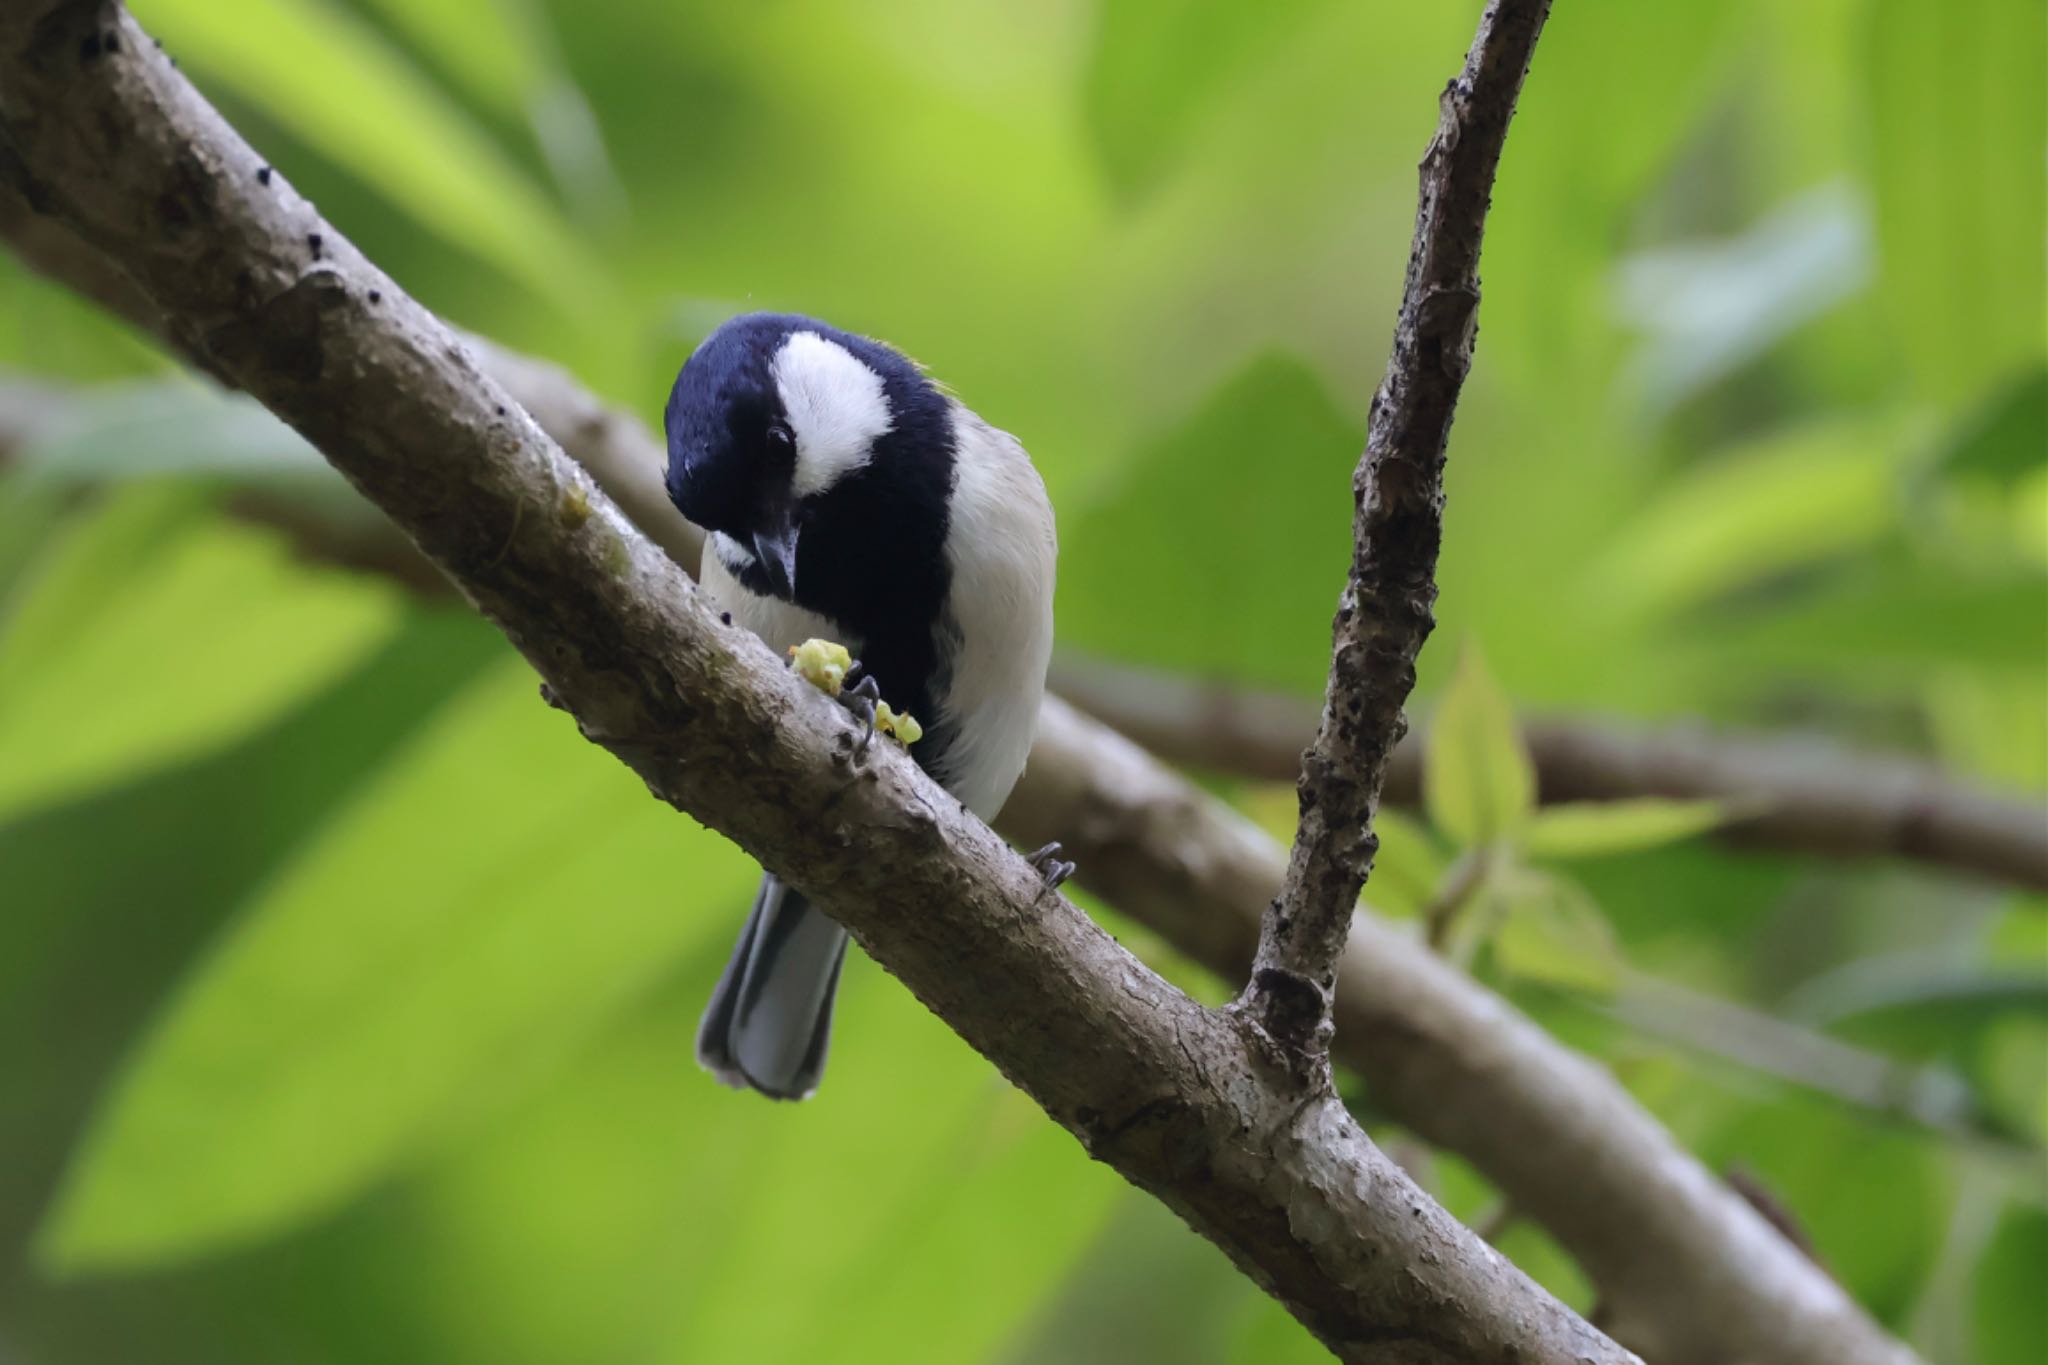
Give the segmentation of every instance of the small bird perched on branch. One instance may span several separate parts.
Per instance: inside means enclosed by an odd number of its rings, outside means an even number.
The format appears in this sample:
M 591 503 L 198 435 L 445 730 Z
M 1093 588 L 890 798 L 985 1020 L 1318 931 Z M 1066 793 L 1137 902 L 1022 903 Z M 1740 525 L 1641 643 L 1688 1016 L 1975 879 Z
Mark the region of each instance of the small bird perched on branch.
M 1050 654 L 1056 547 L 1053 515 L 1041 481 L 1022 446 L 940 389 L 914 363 L 888 346 L 798 315 L 756 313 L 733 318 L 714 331 L 684 363 L 666 405 L 667 491 L 678 510 L 709 532 L 700 581 L 725 609 L 779 653 L 813 637 L 840 642 L 855 653 L 860 682 L 846 697 L 871 728 L 877 702 L 922 721 L 925 735 L 910 751 L 925 770 L 982 819 L 994 818 L 1021 772 L 1034 734 Z M 699 1027 L 697 1059 L 722 1081 L 787 1100 L 815 1091 L 827 1053 L 832 1006 L 847 939 L 845 931 L 772 873 L 765 873 L 751 913 Z M 1072 871 L 1051 845 L 1031 856 L 1052 883 Z

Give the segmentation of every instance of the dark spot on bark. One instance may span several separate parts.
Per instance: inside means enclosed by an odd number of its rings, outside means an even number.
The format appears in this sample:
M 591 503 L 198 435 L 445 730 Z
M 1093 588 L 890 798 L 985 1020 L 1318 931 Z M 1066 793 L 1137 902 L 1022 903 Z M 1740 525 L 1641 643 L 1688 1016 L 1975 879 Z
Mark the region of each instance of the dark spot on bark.
M 1295 973 L 1268 967 L 1255 972 L 1253 986 L 1259 1001 L 1259 1014 L 1267 1032 L 1284 1044 L 1298 1049 L 1306 1046 L 1321 1022 L 1324 1010 L 1324 993 L 1313 983 Z
M 205 165 L 192 155 L 183 153 L 168 168 L 168 185 L 156 198 L 153 207 L 158 222 L 168 237 L 175 239 L 184 235 L 187 229 L 202 226 L 214 217 L 214 183 Z
M 257 179 L 261 185 L 268 186 L 272 177 L 272 167 L 265 165 L 258 169 L 257 174 Z
M 324 373 L 325 315 L 346 302 L 346 291 L 331 272 L 319 271 L 304 276 L 282 295 L 254 307 L 245 317 L 211 331 L 206 338 L 206 350 L 222 358 L 232 370 L 241 364 L 255 364 L 293 383 L 317 383 Z

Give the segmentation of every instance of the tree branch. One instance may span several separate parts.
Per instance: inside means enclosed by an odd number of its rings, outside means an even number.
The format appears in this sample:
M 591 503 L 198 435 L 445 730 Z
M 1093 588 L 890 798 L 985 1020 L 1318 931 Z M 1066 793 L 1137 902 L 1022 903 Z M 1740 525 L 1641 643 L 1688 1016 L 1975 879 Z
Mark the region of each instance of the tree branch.
M 383 275 L 240 140 L 111 0 L 31 0 L 0 14 L 0 177 L 122 267 L 161 313 L 180 350 L 273 408 L 401 526 L 526 655 L 585 734 L 634 769 L 657 796 L 702 819 L 809 893 L 925 1002 L 1103 1160 L 1174 1208 L 1348 1361 L 1610 1362 L 1630 1359 L 1432 1204 L 1370 1142 L 1328 1090 L 1304 1094 L 1233 1015 L 1200 1007 L 1138 963 L 889 745 L 856 763 L 851 721 L 711 605 L 479 367 L 473 352 Z
M 1614 1314 L 1611 1331 L 1659 1365 L 1907 1365 L 1915 1359 L 1746 1202 L 1679 1146 L 1607 1071 L 1565 1047 L 1512 1007 L 1391 924 L 1361 913 L 1338 968 L 1335 1053 L 1368 1082 L 1373 1103 L 1428 1140 L 1470 1160 L 1516 1209 L 1545 1227 L 1580 1264 Z M 1264 832 L 1112 731 L 1055 699 L 1046 705 L 1031 766 L 999 823 L 1020 845 L 1058 836 L 1077 860 L 1084 885 L 1229 980 L 1253 959 L 1262 914 L 1284 881 L 1286 856 Z
M 1320 725 L 1301 762 L 1298 827 L 1283 888 L 1265 918 L 1251 977 L 1238 1004 L 1265 1032 L 1315 1067 L 1328 1048 L 1336 970 L 1378 843 L 1371 827 L 1389 760 L 1406 726 L 1402 709 L 1414 685 L 1416 658 L 1434 623 L 1435 569 L 1442 529 L 1442 474 L 1449 429 L 1474 346 L 1479 298 L 1478 261 L 1494 176 L 1517 100 L 1550 6 L 1548 0 L 1489 0 L 1463 70 L 1443 93 L 1439 126 L 1422 160 L 1420 205 L 1392 353 L 1369 415 L 1367 445 L 1354 475 L 1354 553 L 1335 617 L 1333 653 Z
M 1797 734 L 1719 734 L 1694 726 L 1639 731 L 1607 720 L 1543 717 L 1526 721 L 1523 732 L 1537 770 L 1540 799 L 1547 803 L 1655 796 L 1724 800 L 1753 811 L 1714 836 L 1741 847 L 1836 858 L 1892 857 L 2036 890 L 2048 890 L 2048 821 L 2039 804 L 1999 796 L 1907 758 L 1853 753 L 1820 736 Z M 1055 665 L 1055 685 L 1065 698 L 1174 764 L 1272 781 L 1292 780 L 1318 719 L 1314 705 L 1292 695 L 1204 683 L 1142 669 L 1067 661 Z M 1410 732 L 1394 751 L 1381 796 L 1389 805 L 1420 806 L 1424 736 Z

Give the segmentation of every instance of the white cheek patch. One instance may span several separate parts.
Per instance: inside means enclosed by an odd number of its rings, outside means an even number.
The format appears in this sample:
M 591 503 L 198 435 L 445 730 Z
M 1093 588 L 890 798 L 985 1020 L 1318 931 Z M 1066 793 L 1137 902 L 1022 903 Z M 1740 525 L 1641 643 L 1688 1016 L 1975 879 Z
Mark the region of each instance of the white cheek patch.
M 797 449 L 793 486 L 799 496 L 815 495 L 871 460 L 873 442 L 892 428 L 893 420 L 880 375 L 842 346 L 809 330 L 791 334 L 774 357 L 771 370 Z

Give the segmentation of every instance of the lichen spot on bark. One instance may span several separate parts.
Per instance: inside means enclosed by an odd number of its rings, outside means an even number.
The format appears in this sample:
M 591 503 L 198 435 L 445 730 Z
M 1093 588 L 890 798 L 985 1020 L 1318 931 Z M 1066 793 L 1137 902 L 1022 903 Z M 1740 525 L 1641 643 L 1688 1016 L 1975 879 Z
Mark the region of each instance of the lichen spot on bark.
M 577 530 L 589 520 L 593 509 L 586 492 L 580 484 L 572 483 L 564 492 L 558 510 L 559 520 L 566 529 Z

